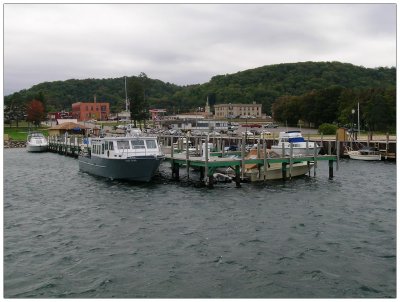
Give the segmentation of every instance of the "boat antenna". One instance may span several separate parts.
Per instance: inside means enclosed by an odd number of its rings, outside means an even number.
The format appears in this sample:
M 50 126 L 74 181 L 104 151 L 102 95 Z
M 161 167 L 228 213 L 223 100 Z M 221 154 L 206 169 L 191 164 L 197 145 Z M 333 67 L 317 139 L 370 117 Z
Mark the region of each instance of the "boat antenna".
M 127 90 L 126 79 L 126 75 L 125 78 L 125 89 L 126 103 L 126 112 L 128 112 L 128 103 Z

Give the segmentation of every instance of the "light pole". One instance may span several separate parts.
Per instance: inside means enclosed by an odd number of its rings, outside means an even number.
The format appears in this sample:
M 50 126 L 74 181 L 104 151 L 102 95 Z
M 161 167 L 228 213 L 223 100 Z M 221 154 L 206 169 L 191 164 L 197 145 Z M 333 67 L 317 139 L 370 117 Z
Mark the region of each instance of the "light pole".
M 356 135 L 354 135 L 355 129 L 355 120 L 354 116 L 355 112 L 355 109 L 353 109 L 351 110 L 352 114 L 352 132 L 354 136 L 353 136 L 356 140 Z

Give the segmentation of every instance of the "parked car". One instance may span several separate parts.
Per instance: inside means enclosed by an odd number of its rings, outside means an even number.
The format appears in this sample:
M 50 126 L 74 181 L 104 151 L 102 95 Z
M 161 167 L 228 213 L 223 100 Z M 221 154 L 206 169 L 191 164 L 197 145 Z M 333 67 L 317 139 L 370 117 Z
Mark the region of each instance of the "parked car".
M 242 127 L 258 128 L 260 128 L 263 126 L 259 124 L 242 124 Z
M 244 131 L 246 132 L 241 132 L 242 136 L 247 136 L 245 135 L 250 136 L 254 136 L 254 133 L 253 133 L 249 131 Z
M 264 125 L 263 124 L 263 128 L 276 128 L 279 126 L 276 124 L 272 123 L 268 123 Z
M 272 133 L 268 131 L 262 131 L 260 137 L 264 139 L 271 138 L 272 138 Z
M 211 136 L 219 136 L 222 134 L 216 131 L 212 131 L 208 134 Z
M 224 147 L 224 151 L 238 151 L 238 146 L 234 145 L 230 145 L 232 146 L 226 146 Z

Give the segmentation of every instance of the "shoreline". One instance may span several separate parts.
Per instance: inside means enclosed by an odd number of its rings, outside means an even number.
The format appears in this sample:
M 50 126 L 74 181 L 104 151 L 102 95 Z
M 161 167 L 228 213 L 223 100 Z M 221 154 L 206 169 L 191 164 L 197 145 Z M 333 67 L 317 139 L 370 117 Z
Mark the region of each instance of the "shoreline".
M 4 141 L 4 149 L 15 148 L 26 148 L 26 142 L 24 141 L 19 141 L 7 140 L 9 141 Z

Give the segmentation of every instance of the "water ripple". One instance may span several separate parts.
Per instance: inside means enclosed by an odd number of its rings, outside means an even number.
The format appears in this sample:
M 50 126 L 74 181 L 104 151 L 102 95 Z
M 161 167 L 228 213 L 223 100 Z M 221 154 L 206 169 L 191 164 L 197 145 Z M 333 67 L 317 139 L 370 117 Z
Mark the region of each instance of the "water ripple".
M 78 171 L 77 160 L 50 153 L 30 154 L 22 150 L 4 150 L 4 297 L 9 298 L 379 298 L 396 297 L 396 165 L 384 163 L 362 163 L 346 160 L 341 162 L 333 180 L 328 179 L 328 167 L 324 163 L 318 164 L 317 177 L 306 177 L 284 182 L 270 182 L 259 184 L 244 183 L 239 190 L 232 184 L 216 185 L 213 190 L 196 185 L 196 173 L 190 173 L 193 178 L 182 184 L 161 177 L 148 184 L 135 184 L 98 178 Z M 166 175 L 170 176 L 170 168 L 168 164 L 162 166 Z M 43 171 L 38 178 L 32 170 Z

